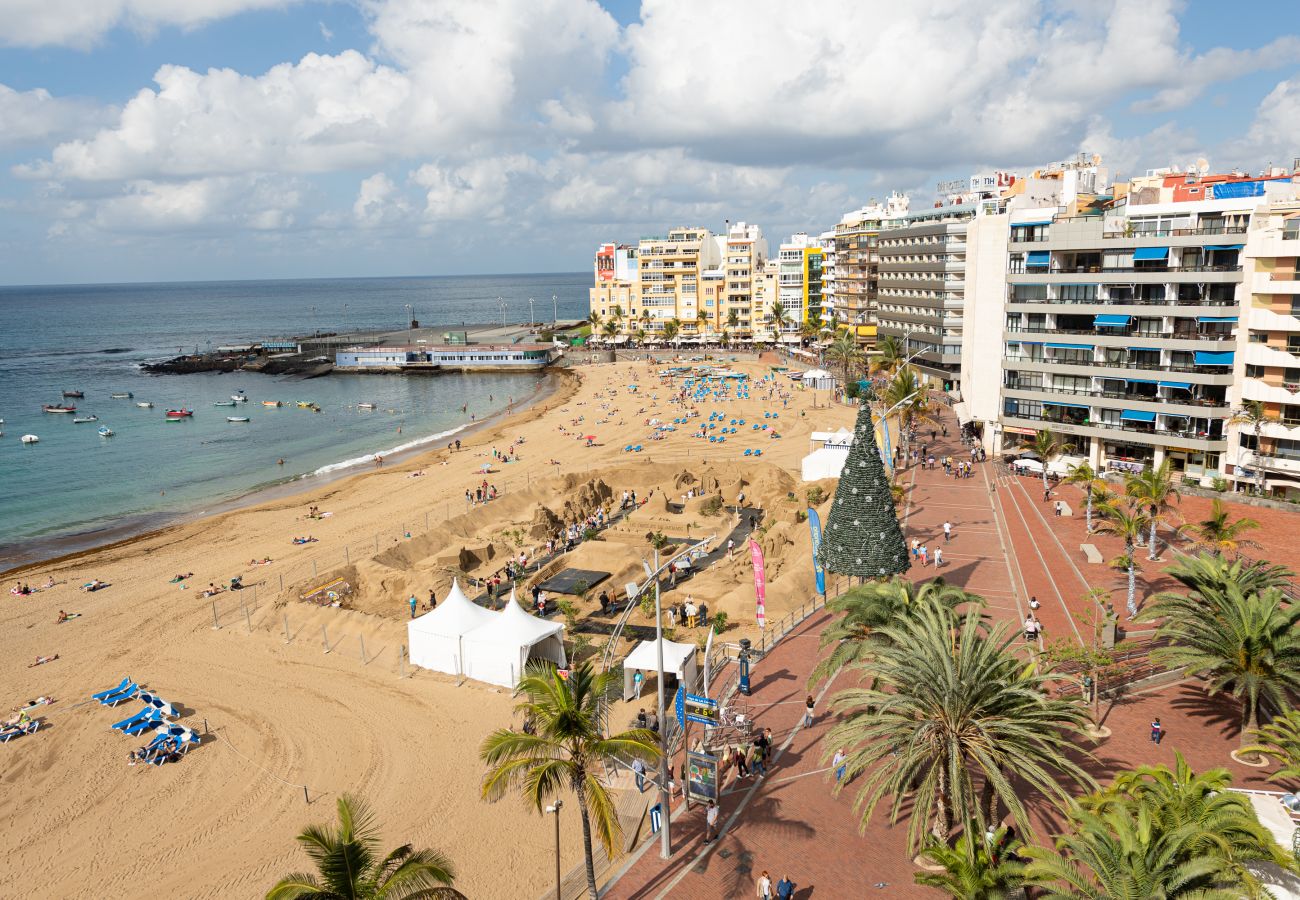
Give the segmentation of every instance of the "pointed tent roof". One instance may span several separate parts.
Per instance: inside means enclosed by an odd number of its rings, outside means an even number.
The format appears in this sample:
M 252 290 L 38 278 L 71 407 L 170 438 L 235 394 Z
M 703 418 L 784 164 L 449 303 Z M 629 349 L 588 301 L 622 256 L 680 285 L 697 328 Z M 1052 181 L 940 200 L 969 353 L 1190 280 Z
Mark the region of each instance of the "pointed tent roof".
M 448 636 L 459 636 L 498 619 L 500 615 L 472 603 L 460 588 L 457 580 L 453 580 L 453 585 L 444 601 L 433 610 L 409 622 L 408 629 L 413 632 L 426 634 Z
M 564 626 L 560 623 L 550 621 L 528 614 L 518 602 L 514 588 L 512 588 L 509 600 L 502 611 L 486 613 L 490 618 L 471 633 L 464 634 L 467 640 L 483 643 L 530 645 L 542 639 L 563 632 Z

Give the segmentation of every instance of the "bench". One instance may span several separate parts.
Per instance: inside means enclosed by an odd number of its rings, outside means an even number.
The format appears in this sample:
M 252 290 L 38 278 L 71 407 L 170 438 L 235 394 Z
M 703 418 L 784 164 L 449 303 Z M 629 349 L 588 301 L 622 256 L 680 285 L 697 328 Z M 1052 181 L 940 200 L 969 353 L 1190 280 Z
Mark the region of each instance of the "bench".
M 1080 550 L 1083 552 L 1088 563 L 1095 564 L 1104 564 L 1103 557 L 1095 545 L 1088 543 L 1080 544 Z

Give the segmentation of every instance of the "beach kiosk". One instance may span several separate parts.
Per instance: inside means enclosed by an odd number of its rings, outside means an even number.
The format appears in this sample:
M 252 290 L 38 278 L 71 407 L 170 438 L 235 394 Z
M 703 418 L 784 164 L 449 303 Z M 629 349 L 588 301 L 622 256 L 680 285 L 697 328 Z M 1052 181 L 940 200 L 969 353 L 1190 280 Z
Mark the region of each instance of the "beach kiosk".
M 409 658 L 412 664 L 435 671 L 456 675 L 468 675 L 463 639 L 466 634 L 499 618 L 499 614 L 478 606 L 468 599 L 455 579 L 447 597 L 433 610 L 408 622 L 408 636 Z
M 687 685 L 689 690 L 695 683 L 697 668 L 695 655 L 697 648 L 695 644 L 676 643 L 665 639 L 663 643 L 663 662 L 665 675 L 675 675 L 679 684 Z M 634 684 L 634 676 L 637 671 L 657 672 L 658 658 L 655 641 L 641 641 L 623 661 L 624 679 L 624 700 L 629 701 L 635 697 L 639 686 Z
M 502 612 L 487 613 L 491 618 L 487 623 L 464 635 L 463 641 L 466 663 L 465 675 L 476 680 L 513 689 L 517 686 L 530 660 L 546 660 L 561 668 L 567 664 L 563 641 L 564 625 L 528 614 L 519 604 L 513 591 Z
M 809 369 L 802 374 L 801 380 L 805 388 L 816 390 L 834 390 L 836 382 L 834 376 L 829 372 L 823 369 Z

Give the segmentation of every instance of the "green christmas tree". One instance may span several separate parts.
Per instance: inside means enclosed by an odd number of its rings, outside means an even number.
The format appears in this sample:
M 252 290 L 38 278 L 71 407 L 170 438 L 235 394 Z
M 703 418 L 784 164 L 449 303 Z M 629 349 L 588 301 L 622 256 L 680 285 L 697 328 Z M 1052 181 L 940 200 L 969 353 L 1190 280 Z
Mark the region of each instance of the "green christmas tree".
M 874 579 L 888 577 L 905 572 L 911 567 L 904 537 L 895 511 L 890 482 L 878 449 L 869 406 L 862 404 L 855 427 L 855 436 L 840 478 L 819 549 L 819 561 L 825 570 L 843 575 Z

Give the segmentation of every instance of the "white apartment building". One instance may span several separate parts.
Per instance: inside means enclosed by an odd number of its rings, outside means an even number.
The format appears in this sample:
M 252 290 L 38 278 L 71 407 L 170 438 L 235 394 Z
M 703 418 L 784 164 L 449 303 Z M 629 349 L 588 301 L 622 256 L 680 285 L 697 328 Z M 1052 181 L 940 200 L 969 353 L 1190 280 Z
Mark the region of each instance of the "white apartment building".
M 818 245 L 821 251 L 822 287 L 821 291 L 822 307 L 821 317 L 824 322 L 832 325 L 839 321 L 837 308 L 838 278 L 836 243 L 836 234 L 833 229 L 819 234 Z

